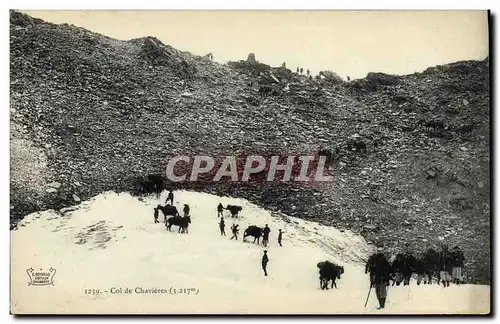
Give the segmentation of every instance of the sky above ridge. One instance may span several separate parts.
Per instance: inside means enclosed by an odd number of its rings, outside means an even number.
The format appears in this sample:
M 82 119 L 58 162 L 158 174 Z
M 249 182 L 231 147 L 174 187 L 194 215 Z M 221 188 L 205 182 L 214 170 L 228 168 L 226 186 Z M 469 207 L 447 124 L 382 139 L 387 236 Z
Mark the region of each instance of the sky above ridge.
M 322 70 L 333 70 L 342 77 L 362 78 L 369 72 L 381 72 L 393 74 L 408 74 L 422 71 L 429 67 L 464 60 L 481 60 L 488 56 L 488 16 L 486 11 L 75 11 L 36 11 L 22 10 L 27 14 L 50 22 L 73 24 L 110 37 L 126 40 L 146 36 L 153 36 L 178 49 L 200 55 L 212 52 L 216 61 L 223 63 L 247 58 L 248 53 L 254 52 L 258 61 L 277 67 L 285 61 L 288 68 L 294 70 L 298 67 L 311 70 L 313 76 Z

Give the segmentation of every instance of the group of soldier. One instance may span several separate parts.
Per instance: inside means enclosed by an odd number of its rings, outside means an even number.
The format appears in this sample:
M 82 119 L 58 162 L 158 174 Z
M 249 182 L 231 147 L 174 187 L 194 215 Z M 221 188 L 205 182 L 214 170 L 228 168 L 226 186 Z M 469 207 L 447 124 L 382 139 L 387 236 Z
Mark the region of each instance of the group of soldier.
M 458 285 L 463 281 L 462 272 L 465 259 L 463 251 L 456 245 L 450 252 L 447 245 L 443 244 L 441 251 L 437 252 L 431 248 L 424 252 L 417 258 L 408 249 L 403 253 L 398 253 L 389 261 L 384 253 L 382 247 L 378 248 L 376 253 L 371 256 L 366 263 L 365 272 L 370 274 L 370 291 L 374 286 L 379 304 L 379 309 L 384 308 L 387 296 L 387 288 L 392 282 L 392 286 L 409 285 L 412 274 L 417 274 L 417 285 L 424 284 L 431 284 L 434 276 L 437 280 L 437 284 L 442 283 L 444 288 L 449 287 L 451 282 Z M 332 279 L 332 286 L 343 271 L 340 267 L 330 267 L 336 271 L 326 271 L 328 264 L 324 262 L 319 264 L 321 288 L 325 290 L 327 281 Z M 262 243 L 266 248 L 269 243 L 269 235 L 271 231 L 267 223 L 263 228 L 253 225 L 248 227 L 245 231 L 243 239 L 248 236 L 253 236 L 258 241 L 262 235 Z M 154 217 L 156 223 L 158 223 L 158 211 L 162 210 L 165 215 L 165 222 L 166 226 L 170 207 L 173 211 L 172 216 L 179 216 L 173 202 L 175 197 L 171 189 L 167 196 L 165 207 L 159 206 L 155 208 Z M 217 214 L 220 219 L 219 224 L 220 234 L 225 236 L 225 222 L 223 214 L 224 209 L 229 210 L 233 218 L 243 209 L 239 206 L 228 205 L 225 209 L 220 202 L 217 207 Z M 264 274 L 267 277 L 267 265 L 270 260 L 265 249 L 261 261 Z M 232 235 L 231 240 L 238 240 L 239 225 L 234 223 L 231 227 Z M 183 210 L 184 216 L 189 218 L 190 206 L 185 204 Z M 280 228 L 277 239 L 279 245 L 282 246 L 282 236 L 283 232 Z M 179 225 L 179 231 L 187 231 L 188 222 L 185 226 Z
M 159 205 L 154 208 L 154 222 L 159 224 L 159 211 L 163 211 L 165 224 L 169 230 L 172 225 L 179 225 L 179 232 L 186 233 L 190 222 L 190 209 L 189 205 L 185 204 L 183 210 L 184 215 L 182 218 L 188 220 L 186 221 L 179 220 L 174 223 L 172 218 L 168 219 L 167 216 L 173 216 L 173 218 L 181 218 L 174 204 L 174 194 L 172 190 L 169 190 L 164 206 Z M 245 231 L 243 241 L 246 236 L 253 236 L 258 240 L 262 235 L 262 243 L 266 248 L 269 243 L 269 235 L 271 231 L 267 223 L 263 228 L 258 227 L 254 225 L 248 227 Z M 225 236 L 225 222 L 223 213 L 224 209 L 229 210 L 234 219 L 242 209 L 240 206 L 228 205 L 225 209 L 220 202 L 217 207 L 217 214 L 220 219 L 219 223 L 220 235 Z M 267 265 L 270 260 L 265 249 L 261 261 L 264 274 L 267 277 Z M 231 240 L 238 240 L 239 229 L 239 225 L 234 223 L 231 227 L 232 234 Z M 278 241 L 279 246 L 282 246 L 282 241 L 283 231 L 279 229 L 277 241 Z
M 271 231 L 267 223 L 263 229 L 262 227 L 262 244 L 267 247 L 269 240 L 269 234 Z M 267 265 L 269 262 L 269 258 L 267 254 L 267 250 L 264 250 L 261 262 L 262 267 L 264 274 L 264 276 L 268 276 L 267 271 Z M 238 240 L 239 226 L 238 224 L 232 224 L 231 228 L 233 236 L 229 239 L 234 239 Z M 221 235 L 225 236 L 225 224 L 223 216 L 220 216 L 219 226 Z M 249 226 L 245 231 L 243 241 L 246 236 L 254 235 L 252 230 L 258 227 L 255 226 Z M 279 229 L 278 238 L 278 244 L 282 247 L 282 235 L 283 233 L 281 229 Z
M 178 211 L 173 202 L 174 200 L 174 195 L 172 190 L 170 190 L 166 199 L 165 206 L 159 204 L 154 209 L 154 222 L 159 223 L 158 216 L 159 218 L 159 211 L 162 211 L 164 218 L 164 222 L 166 227 L 169 232 L 174 224 L 179 227 L 178 233 L 188 233 L 188 228 L 191 221 L 190 212 L 190 208 L 188 204 L 184 204 L 183 212 L 183 216 L 180 215 Z M 169 218 L 169 216 L 173 216 Z
M 171 207 L 175 208 L 175 212 L 177 210 L 173 205 L 174 195 L 172 190 L 170 190 L 167 196 L 166 203 L 165 201 L 166 205 L 167 208 Z M 154 221 L 155 223 L 159 223 L 158 216 L 159 218 L 159 211 L 163 209 L 159 207 L 161 207 L 160 205 L 154 208 Z M 183 211 L 185 215 L 188 215 L 189 213 L 189 207 L 186 203 L 186 205 L 184 205 L 184 209 Z M 166 214 L 164 219 L 165 221 L 166 223 L 167 216 Z
M 297 67 L 296 72 L 296 73 L 300 73 L 302 76 L 303 72 L 303 68 L 301 68 Z M 309 78 L 310 74 L 310 70 L 308 68 L 306 71 L 306 74 Z
M 262 229 L 262 243 L 266 248 L 269 243 L 269 234 L 271 231 L 267 223 Z M 233 239 L 238 240 L 239 228 L 239 224 L 235 224 L 233 223 L 232 227 L 231 225 L 232 237 L 229 239 L 231 240 Z M 223 237 L 224 236 L 226 235 L 225 230 L 225 223 L 224 218 L 222 215 L 218 224 L 219 224 L 220 233 Z M 283 247 L 282 246 L 282 240 L 283 232 L 280 228 L 279 230 L 277 239 L 279 246 Z M 255 236 L 250 231 L 252 228 L 252 226 L 245 231 L 244 238 L 247 236 Z
M 392 286 L 399 286 L 402 282 L 404 286 L 410 284 L 410 279 L 413 273 L 417 273 L 417 285 L 421 284 L 423 278 L 423 284 L 431 284 L 433 275 L 437 277 L 437 284 L 442 283 L 444 288 L 449 287 L 451 281 L 458 285 L 463 281 L 462 274 L 465 259 L 464 254 L 460 248 L 456 246 L 450 251 L 445 243 L 441 251 L 437 252 L 433 249 L 427 249 L 418 259 L 408 250 L 401 254 L 397 254 L 392 263 L 387 259 L 381 247 L 379 247 L 376 253 L 371 256 L 366 263 L 365 272 L 370 274 L 370 289 L 374 286 L 379 303 L 379 309 L 384 308 L 387 295 L 387 288 L 392 280 Z
M 301 67 L 297 67 L 296 69 L 296 73 L 298 74 L 300 73 L 302 75 L 304 71 L 305 70 Z M 310 75 L 310 71 L 308 68 L 306 71 L 306 75 L 309 77 L 311 77 Z M 286 68 L 286 62 L 283 62 L 282 65 L 282 67 Z
M 305 70 L 301 67 L 297 67 L 296 69 L 296 73 L 302 75 L 303 75 L 304 71 Z M 306 76 L 311 80 L 312 80 L 312 76 L 309 69 L 307 69 L 306 72 Z M 286 68 L 286 62 L 283 62 L 282 65 L 282 67 Z M 347 75 L 347 79 L 348 83 L 350 81 L 350 77 L 348 76 Z M 321 75 L 321 71 L 320 74 L 315 77 L 315 78 L 319 78 Z

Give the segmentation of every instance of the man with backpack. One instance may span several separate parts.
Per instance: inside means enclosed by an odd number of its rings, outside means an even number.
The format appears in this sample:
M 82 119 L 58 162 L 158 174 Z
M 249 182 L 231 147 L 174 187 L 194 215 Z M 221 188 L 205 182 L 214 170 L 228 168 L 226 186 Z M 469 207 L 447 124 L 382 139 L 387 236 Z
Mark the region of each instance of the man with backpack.
M 379 303 L 378 309 L 384 309 L 387 296 L 387 287 L 389 284 L 391 270 L 391 266 L 381 248 L 378 248 L 376 253 L 370 257 L 368 261 L 365 269 L 365 273 L 370 273 L 370 280 L 371 284 L 370 289 L 374 286 Z
M 233 235 L 231 238 L 232 241 L 233 238 L 237 240 L 238 239 L 237 236 L 239 231 L 238 226 L 240 225 L 236 224 L 233 224 L 231 228 Z

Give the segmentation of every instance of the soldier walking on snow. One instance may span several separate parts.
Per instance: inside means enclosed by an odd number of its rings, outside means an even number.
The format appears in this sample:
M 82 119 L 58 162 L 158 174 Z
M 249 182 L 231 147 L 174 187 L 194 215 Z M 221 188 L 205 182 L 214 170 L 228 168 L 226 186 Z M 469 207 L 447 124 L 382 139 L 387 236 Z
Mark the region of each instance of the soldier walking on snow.
M 223 236 L 227 235 L 225 233 L 225 223 L 223 217 L 221 217 L 221 222 L 220 220 L 219 224 L 221 235 L 225 235 Z
M 239 231 L 238 226 L 240 225 L 236 224 L 233 224 L 231 228 L 233 235 L 231 238 L 231 241 L 234 237 L 234 239 L 238 240 L 237 236 Z
M 412 274 L 415 270 L 416 266 L 416 259 L 411 252 L 407 249 L 403 256 L 405 265 L 403 271 L 403 285 L 409 285 Z
M 379 306 L 378 309 L 384 309 L 387 296 L 387 287 L 389 284 L 390 277 L 391 267 L 381 248 L 377 248 L 377 253 L 371 256 L 367 264 L 365 269 L 365 273 L 370 272 L 370 277 L 371 287 L 375 286 L 376 295 L 379 302 Z
M 439 271 L 440 278 L 443 284 L 443 287 L 449 287 L 449 285 L 451 280 L 452 264 L 453 260 L 446 244 L 442 246 L 442 250 L 439 255 Z
M 281 229 L 279 229 L 278 238 L 278 243 L 280 246 L 281 248 L 282 244 L 282 233 L 283 233 Z
M 220 202 L 219 205 L 217 207 L 218 217 L 222 217 L 223 215 L 223 210 L 224 208 L 222 204 Z
M 415 269 L 417 274 L 417 285 L 420 285 L 423 279 L 424 284 L 426 283 L 425 280 L 425 274 L 426 276 L 425 269 L 425 264 L 423 259 L 422 258 L 418 258 L 416 261 L 416 265 Z
M 263 245 L 267 247 L 267 246 L 269 239 L 270 227 L 269 229 L 268 224 L 266 224 L 263 230 Z
M 171 204 L 172 205 L 173 205 L 174 195 L 172 190 L 170 188 L 166 201 L 166 205 L 170 200 Z
M 154 208 L 154 221 L 155 223 L 159 223 L 158 219 L 159 215 L 159 213 L 158 208 Z
M 395 258 L 391 265 L 391 271 L 394 275 L 394 280 L 392 284 L 392 286 L 396 285 L 399 286 L 403 281 L 403 273 L 405 265 L 404 258 L 403 254 L 399 253 L 398 253 Z
M 458 285 L 459 285 L 461 280 L 462 280 L 462 269 L 464 265 L 464 261 L 465 259 L 464 254 L 458 246 L 455 246 L 452 251 L 452 278 L 454 283 Z
M 188 216 L 190 211 L 190 208 L 188 204 L 184 204 L 183 213 L 184 211 L 184 216 Z
M 264 275 L 267 276 L 268 276 L 267 271 L 267 265 L 269 261 L 269 259 L 267 255 L 267 250 L 264 250 L 264 253 L 262 259 L 262 268 L 264 272 Z

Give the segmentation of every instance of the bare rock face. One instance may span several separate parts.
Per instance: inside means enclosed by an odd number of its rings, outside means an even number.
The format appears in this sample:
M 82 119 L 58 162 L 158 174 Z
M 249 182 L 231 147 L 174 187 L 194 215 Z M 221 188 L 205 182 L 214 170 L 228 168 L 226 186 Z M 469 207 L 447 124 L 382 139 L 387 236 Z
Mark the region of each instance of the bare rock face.
M 48 159 L 44 150 L 36 145 L 27 135 L 23 133 L 24 129 L 16 123 L 11 123 L 10 156 L 10 171 L 11 187 L 27 194 L 30 193 L 36 196 L 43 195 L 47 187 L 47 180 L 51 178 L 49 176 Z
M 130 40 L 129 42 L 139 48 L 137 56 L 141 60 L 146 61 L 154 67 L 160 67 L 162 66 L 171 68 L 178 76 L 187 79 L 193 78 L 197 71 L 196 67 L 187 60 L 182 53 L 169 46 L 164 44 L 157 38 L 149 36 L 147 37 Z
M 142 51 L 145 57 L 146 58 L 152 61 L 166 61 L 173 55 L 167 51 L 162 45 L 161 41 L 153 37 L 148 37 L 143 39 L 142 47 Z
M 383 73 L 375 73 L 371 72 L 367 74 L 366 79 L 370 82 L 375 84 L 386 85 L 394 85 L 398 83 L 399 81 L 399 77 Z

